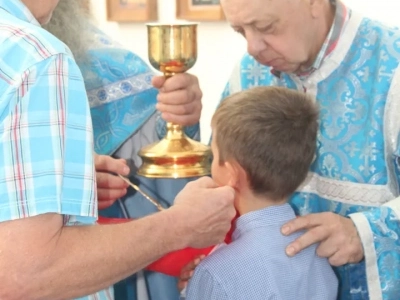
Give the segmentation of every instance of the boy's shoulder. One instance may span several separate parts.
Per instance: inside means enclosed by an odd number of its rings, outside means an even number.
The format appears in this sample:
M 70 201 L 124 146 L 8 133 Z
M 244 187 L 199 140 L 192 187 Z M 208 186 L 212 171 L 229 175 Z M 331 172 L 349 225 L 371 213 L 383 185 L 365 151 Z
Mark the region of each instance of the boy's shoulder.
M 253 239 L 246 236 L 245 236 L 228 244 L 222 243 L 200 263 L 198 273 L 206 273 L 220 283 L 224 285 L 228 284 L 229 285 L 242 277 L 245 270 L 249 268 L 253 269 L 257 261 L 257 258 L 261 249 L 257 244 L 255 245 Z M 262 268 L 266 270 L 269 265 L 263 265 Z M 261 267 L 260 265 L 255 268 Z M 197 267 L 195 271 L 196 274 Z
M 308 296 L 315 294 L 321 296 L 317 299 L 335 299 L 337 288 L 337 279 L 327 260 L 319 257 L 315 253 L 316 245 L 311 246 L 294 257 L 287 257 L 284 250 L 288 242 L 287 238 L 269 240 L 269 243 L 265 243 L 265 238 L 261 237 L 257 240 L 252 235 L 246 235 L 228 245 L 222 245 L 203 260 L 195 270 L 193 277 L 197 277 L 193 284 L 202 285 L 212 282 L 229 295 L 240 295 L 245 289 L 248 296 L 260 292 L 267 294 L 278 294 L 285 299 L 294 299 L 297 292 L 300 300 L 312 299 Z M 295 282 L 302 282 L 301 287 L 297 286 Z M 290 269 L 290 274 L 286 273 Z M 239 297 L 234 299 L 243 299 Z
M 194 294 L 198 295 L 199 291 L 203 292 L 208 296 L 215 296 L 214 293 L 218 294 L 221 293 L 230 299 L 229 294 L 237 294 L 236 288 L 239 286 L 235 285 L 243 278 L 242 268 L 243 259 L 250 257 L 247 255 L 243 255 L 248 251 L 242 248 L 243 252 L 238 250 L 238 243 L 233 242 L 228 245 L 226 244 L 221 244 L 200 263 L 194 271 L 194 275 L 188 284 L 188 290 L 189 300 Z
M 210 273 L 210 274 L 217 273 L 228 268 L 234 263 L 237 258 L 236 251 L 235 243 L 228 244 L 224 243 L 218 245 L 200 264 L 201 268 Z

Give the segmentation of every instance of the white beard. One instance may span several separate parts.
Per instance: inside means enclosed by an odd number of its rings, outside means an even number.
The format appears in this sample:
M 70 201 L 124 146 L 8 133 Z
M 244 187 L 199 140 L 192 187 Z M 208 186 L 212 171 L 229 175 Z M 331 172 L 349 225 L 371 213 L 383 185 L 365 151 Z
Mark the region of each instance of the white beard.
M 94 34 L 89 30 L 87 30 L 89 23 L 93 23 L 93 20 L 91 16 L 84 7 L 84 1 L 80 0 L 60 0 L 52 15 L 50 22 L 42 27 L 47 30 L 67 45 L 73 54 L 76 61 L 80 61 L 85 60 L 88 50 L 97 44 Z

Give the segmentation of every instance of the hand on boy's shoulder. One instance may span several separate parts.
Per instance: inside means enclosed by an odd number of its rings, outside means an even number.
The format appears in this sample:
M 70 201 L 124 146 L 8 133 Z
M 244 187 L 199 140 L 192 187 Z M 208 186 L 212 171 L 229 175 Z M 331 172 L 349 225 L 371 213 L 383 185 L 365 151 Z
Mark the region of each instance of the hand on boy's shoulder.
M 282 234 L 288 235 L 305 229 L 305 233 L 303 234 L 287 247 L 286 252 L 288 256 L 293 256 L 311 245 L 319 243 L 317 247 L 317 255 L 321 257 L 327 257 L 332 266 L 340 266 L 349 263 L 358 263 L 363 259 L 364 255 L 363 247 L 356 227 L 351 218 L 341 216 L 331 212 L 318 213 L 310 214 L 298 217 L 290 221 L 282 227 Z

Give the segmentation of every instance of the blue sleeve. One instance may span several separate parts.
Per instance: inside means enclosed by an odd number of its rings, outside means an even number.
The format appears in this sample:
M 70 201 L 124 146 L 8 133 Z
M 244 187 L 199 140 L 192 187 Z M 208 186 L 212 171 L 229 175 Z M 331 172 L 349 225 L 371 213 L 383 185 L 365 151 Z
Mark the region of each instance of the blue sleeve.
M 363 245 L 365 262 L 366 275 L 369 295 L 370 299 L 381 299 L 386 300 L 399 299 L 400 291 L 399 283 L 400 281 L 400 212 L 400 196 L 381 206 L 364 212 L 360 212 L 349 215 L 356 226 Z M 400 186 L 400 145 L 398 143 L 393 156 L 393 169 Z

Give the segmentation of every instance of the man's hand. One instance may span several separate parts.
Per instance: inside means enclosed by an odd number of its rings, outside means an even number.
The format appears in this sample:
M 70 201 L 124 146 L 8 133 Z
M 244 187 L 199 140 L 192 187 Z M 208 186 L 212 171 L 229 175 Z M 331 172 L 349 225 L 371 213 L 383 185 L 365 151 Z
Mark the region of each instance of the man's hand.
M 315 243 L 321 242 L 317 249 L 317 255 L 321 257 L 328 257 L 331 265 L 336 266 L 340 266 L 349 263 L 358 263 L 363 259 L 364 253 L 361 241 L 356 228 L 354 224 L 350 218 L 346 218 L 331 212 L 326 212 L 322 213 L 312 214 L 297 218 L 289 222 L 282 227 L 282 234 L 287 235 L 300 230 L 308 230 L 304 234 L 286 248 L 286 255 L 293 256 L 302 250 Z
M 236 214 L 234 206 L 234 201 L 235 193 L 233 188 L 227 186 L 223 187 L 219 187 L 210 177 L 204 177 L 195 181 L 189 182 L 181 192 L 177 196 L 173 205 L 170 209 L 179 211 L 179 219 L 175 220 L 178 222 L 183 222 L 184 226 L 179 226 L 185 230 L 182 237 L 187 239 L 187 246 L 195 248 L 201 248 L 217 244 L 223 241 L 231 226 L 231 222 Z
M 127 165 L 125 160 L 121 159 L 115 159 L 109 156 L 95 154 L 95 164 L 97 185 L 98 199 L 98 209 L 104 209 L 110 206 L 119 198 L 125 195 L 127 191 L 128 184 L 123 180 L 119 177 L 113 174 L 129 175 L 129 168 Z
M 156 107 L 162 114 L 162 118 L 168 122 L 172 122 L 181 125 L 188 126 L 193 125 L 199 122 L 201 113 L 202 105 L 201 101 L 202 95 L 197 77 L 194 76 L 187 73 L 180 73 L 182 74 L 177 74 L 167 79 L 161 75 L 153 78 L 152 83 L 155 88 L 159 89 L 159 93 L 157 98 L 158 102 Z

